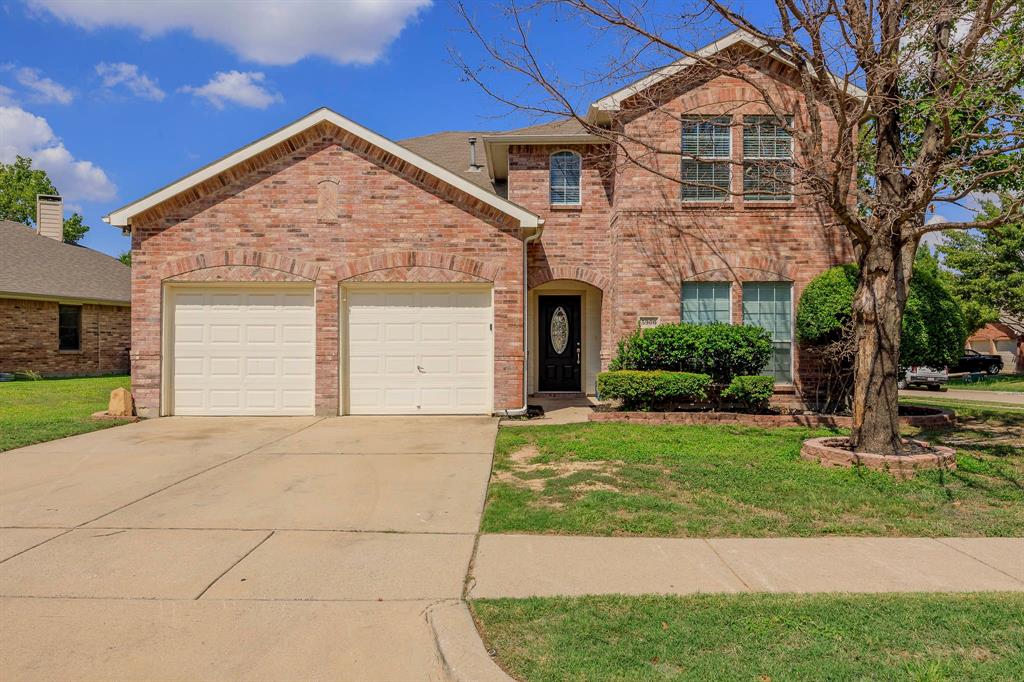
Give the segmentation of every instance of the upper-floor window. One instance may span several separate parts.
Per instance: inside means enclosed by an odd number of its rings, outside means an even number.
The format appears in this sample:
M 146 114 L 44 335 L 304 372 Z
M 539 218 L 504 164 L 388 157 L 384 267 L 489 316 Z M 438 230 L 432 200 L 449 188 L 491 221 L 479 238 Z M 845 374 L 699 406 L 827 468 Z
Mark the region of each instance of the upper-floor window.
M 731 120 L 730 116 L 706 117 L 684 116 L 682 122 L 681 152 L 682 156 L 681 169 L 682 201 L 724 201 L 729 195 L 731 176 L 730 158 L 732 153 L 731 134 L 730 130 Z
M 700 324 L 716 322 L 731 323 L 731 286 L 729 282 L 685 282 L 682 291 L 681 318 L 683 323 L 696 323 Z
M 579 205 L 581 201 L 581 157 L 578 153 L 570 151 L 558 151 L 550 155 L 550 204 L 555 205 Z
M 743 136 L 744 176 L 743 183 L 744 198 L 748 201 L 790 201 L 792 197 L 792 165 L 793 149 L 791 133 L 792 117 L 787 115 L 784 121 L 772 115 L 744 115 Z
M 79 351 L 81 347 L 81 306 L 65 305 L 58 305 L 58 334 L 60 351 Z

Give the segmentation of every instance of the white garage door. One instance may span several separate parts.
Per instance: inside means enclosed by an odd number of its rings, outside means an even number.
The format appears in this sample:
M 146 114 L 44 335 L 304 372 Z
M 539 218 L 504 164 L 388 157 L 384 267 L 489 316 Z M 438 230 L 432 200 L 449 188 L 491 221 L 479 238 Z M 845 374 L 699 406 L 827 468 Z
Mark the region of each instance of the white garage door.
M 418 288 L 396 286 L 388 289 L 352 289 L 347 291 L 348 411 L 352 414 L 479 414 L 492 412 L 492 307 L 490 290 L 470 287 Z
M 315 359 L 315 311 L 313 290 L 266 285 L 242 288 L 230 287 L 184 288 L 174 291 L 171 297 L 173 312 L 173 413 L 179 415 L 310 415 L 314 413 Z

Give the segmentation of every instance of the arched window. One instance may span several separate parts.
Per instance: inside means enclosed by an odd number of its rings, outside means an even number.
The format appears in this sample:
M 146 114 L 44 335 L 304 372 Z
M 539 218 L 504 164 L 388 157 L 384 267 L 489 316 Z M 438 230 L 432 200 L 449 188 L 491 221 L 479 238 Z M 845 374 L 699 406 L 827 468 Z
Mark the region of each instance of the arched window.
M 554 205 L 577 205 L 581 203 L 581 157 L 578 153 L 570 151 L 558 151 L 550 155 L 550 203 Z

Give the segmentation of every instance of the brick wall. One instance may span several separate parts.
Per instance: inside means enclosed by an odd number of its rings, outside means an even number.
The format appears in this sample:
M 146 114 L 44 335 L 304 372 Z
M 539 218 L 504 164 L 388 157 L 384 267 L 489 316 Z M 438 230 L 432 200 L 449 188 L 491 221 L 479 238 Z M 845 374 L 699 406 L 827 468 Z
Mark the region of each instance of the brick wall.
M 82 305 L 81 351 L 60 351 L 58 347 L 58 302 L 42 301 L 1 298 L 0 303 L 0 372 L 34 371 L 46 376 L 63 376 L 123 373 L 129 371 L 130 321 L 130 308 L 126 306 Z
M 522 405 L 522 243 L 517 224 L 492 208 L 330 126 L 317 126 L 219 178 L 133 219 L 133 386 L 140 414 L 157 415 L 160 403 L 161 290 L 167 280 L 228 281 L 308 280 L 315 282 L 317 303 L 316 410 L 319 415 L 339 413 L 338 286 L 343 281 L 489 281 L 494 283 L 495 313 L 495 406 L 501 409 Z
M 547 218 L 543 239 L 530 246 L 530 283 L 543 281 L 551 268 L 588 277 L 603 277 L 602 364 L 606 368 L 619 339 L 635 330 L 640 316 L 659 316 L 664 323 L 680 320 L 681 287 L 684 281 L 732 281 L 733 322 L 742 323 L 742 283 L 746 281 L 792 281 L 794 307 L 809 279 L 835 264 L 852 260 L 850 246 L 840 227 L 826 227 L 834 221 L 797 190 L 795 200 L 788 204 L 744 202 L 739 195 L 715 207 L 687 205 L 680 200 L 679 172 L 680 117 L 685 114 L 728 114 L 733 116 L 733 159 L 742 160 L 742 115 L 770 113 L 764 105 L 752 104 L 761 97 L 751 84 L 736 78 L 721 77 L 667 94 L 657 110 L 626 112 L 618 125 L 631 137 L 644 138 L 652 148 L 666 151 L 661 155 L 634 148 L 635 157 L 671 177 L 664 178 L 618 155 L 602 155 L 600 146 L 576 147 L 584 155 L 583 206 L 571 211 L 551 210 L 548 204 L 548 156 L 556 147 L 512 147 L 509 151 L 509 198 Z M 786 74 L 772 64 L 750 65 L 745 76 L 772 94 L 795 114 L 795 126 L 804 125 L 805 112 Z M 818 372 L 794 346 L 796 389 L 810 388 Z M 732 191 L 742 192 L 742 169 L 734 166 Z M 825 130 L 834 130 L 826 117 Z M 805 151 L 796 148 L 798 159 Z

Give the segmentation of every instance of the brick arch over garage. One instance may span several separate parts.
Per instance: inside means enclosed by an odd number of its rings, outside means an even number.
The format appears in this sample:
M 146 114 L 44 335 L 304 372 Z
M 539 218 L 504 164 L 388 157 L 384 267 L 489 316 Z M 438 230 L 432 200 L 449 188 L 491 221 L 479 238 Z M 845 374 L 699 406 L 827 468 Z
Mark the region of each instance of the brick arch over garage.
M 610 284 L 609 276 L 592 269 L 580 266 L 569 266 L 557 265 L 533 270 L 528 275 L 528 285 L 531 289 L 553 280 L 575 280 L 587 283 L 605 292 Z
M 270 270 L 288 275 L 288 279 L 315 280 L 319 274 L 320 266 L 277 253 L 246 249 L 237 249 L 202 253 L 175 259 L 164 264 L 160 271 L 161 279 L 181 278 L 189 273 L 209 269 L 224 269 L 243 268 L 247 270 Z
M 340 281 L 349 280 L 378 271 L 417 268 L 428 268 L 458 272 L 471 276 L 478 281 L 495 282 L 501 269 L 501 265 L 456 254 L 424 251 L 394 251 L 375 254 L 350 261 L 338 267 L 337 276 Z

